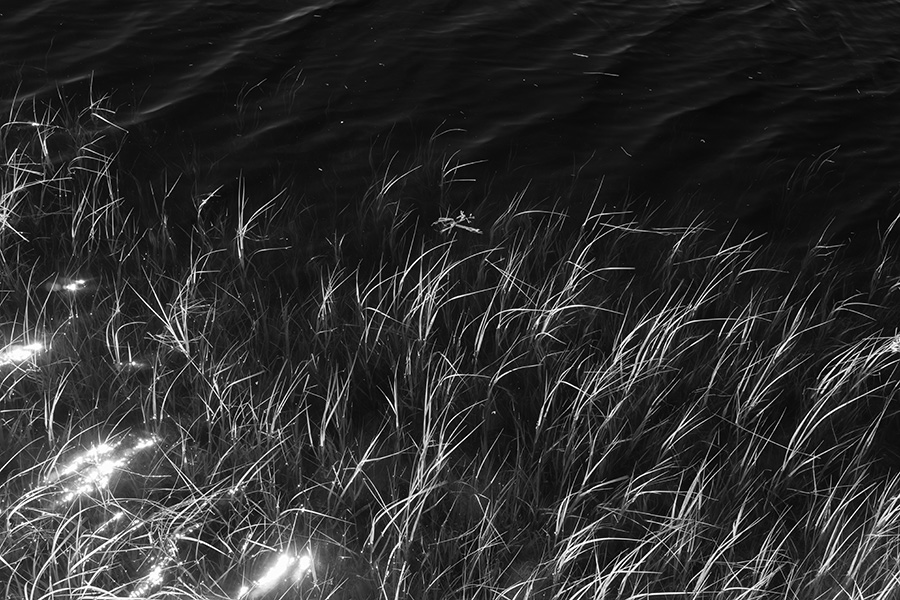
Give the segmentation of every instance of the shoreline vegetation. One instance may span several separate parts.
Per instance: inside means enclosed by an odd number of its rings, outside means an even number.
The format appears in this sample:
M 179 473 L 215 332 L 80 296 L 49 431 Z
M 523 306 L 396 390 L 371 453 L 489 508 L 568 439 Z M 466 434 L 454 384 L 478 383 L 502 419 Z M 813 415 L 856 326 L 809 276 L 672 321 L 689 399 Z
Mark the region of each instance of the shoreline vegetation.
M 0 126 L 3 160 L 0 218 L 3 336 L 0 343 L 0 594 L 7 598 L 493 598 L 509 600 L 623 598 L 894 598 L 900 591 L 900 414 L 897 391 L 900 346 L 896 233 L 887 228 L 871 256 L 849 258 L 841 245 L 813 244 L 802 259 L 789 261 L 762 236 L 746 239 L 713 231 L 700 220 L 661 227 L 654 216 L 604 208 L 598 199 L 583 218 L 530 204 L 526 193 L 469 207 L 454 206 L 448 189 L 459 184 L 467 166 L 442 157 L 400 168 L 401 158 L 383 165 L 349 225 L 330 235 L 314 232 L 297 199 L 286 193 L 252 209 L 241 187 L 230 208 L 204 219 L 204 198 L 197 198 L 187 244 L 164 219 L 142 220 L 129 206 L 115 156 L 123 134 L 104 99 L 79 110 L 18 105 Z M 439 211 L 423 211 L 421 178 Z

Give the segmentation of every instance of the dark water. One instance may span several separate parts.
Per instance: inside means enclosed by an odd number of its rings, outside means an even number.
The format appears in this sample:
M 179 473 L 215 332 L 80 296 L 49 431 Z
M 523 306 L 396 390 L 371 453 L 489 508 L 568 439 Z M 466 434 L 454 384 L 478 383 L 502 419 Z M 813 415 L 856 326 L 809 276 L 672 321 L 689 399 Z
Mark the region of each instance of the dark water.
M 41 98 L 111 95 L 120 120 L 129 130 L 129 172 L 148 185 L 184 174 L 194 195 L 234 181 L 242 173 L 258 198 L 290 183 L 310 204 L 323 207 L 353 202 L 372 177 L 372 165 L 396 151 L 403 164 L 437 131 L 450 131 L 437 140 L 441 152 L 479 163 L 466 169 L 472 191 L 500 204 L 529 184 L 538 198 L 575 186 L 574 202 L 592 196 L 603 179 L 601 200 L 613 205 L 626 198 L 653 206 L 691 205 L 728 223 L 735 219 L 758 229 L 783 229 L 800 244 L 834 218 L 838 236 L 870 235 L 879 221 L 894 215 L 900 177 L 900 0 L 675 1 L 647 0 L 418 1 L 401 3 L 369 1 L 299 2 L 47 0 L 0 8 L 0 48 L 3 100 Z

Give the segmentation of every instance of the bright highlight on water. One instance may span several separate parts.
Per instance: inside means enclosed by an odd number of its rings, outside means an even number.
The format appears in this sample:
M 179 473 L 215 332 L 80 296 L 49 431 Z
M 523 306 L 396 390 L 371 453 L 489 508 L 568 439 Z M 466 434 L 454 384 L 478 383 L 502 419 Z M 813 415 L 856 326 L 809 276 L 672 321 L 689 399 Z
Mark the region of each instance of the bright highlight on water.
M 10 344 L 0 352 L 0 365 L 18 364 L 23 363 L 33 358 L 45 350 L 44 343 L 36 342 L 25 344 Z
M 39 341 L 34 341 L 27 343 L 10 343 L 0 351 L 0 366 L 6 365 L 21 364 L 33 359 L 48 349 L 47 345 Z M 39 286 L 47 291 L 55 293 L 74 294 L 88 290 L 89 279 L 73 278 L 58 276 Z
M 80 496 L 88 495 L 108 487 L 113 476 L 119 471 L 125 468 L 136 454 L 157 444 L 154 437 L 139 438 L 132 443 L 128 444 L 123 441 L 102 443 L 92 447 L 76 456 L 59 471 L 50 475 L 47 479 L 48 484 L 60 483 L 62 495 L 54 504 L 58 506 L 72 501 Z
M 47 284 L 48 291 L 59 292 L 68 292 L 73 293 L 84 290 L 87 284 L 87 280 L 83 279 L 75 279 L 59 278 Z
M 299 555 L 283 552 L 278 557 L 273 565 L 257 580 L 251 584 L 242 586 L 236 596 L 240 599 L 253 599 L 258 598 L 270 592 L 278 586 L 283 585 L 293 585 L 300 582 L 312 566 L 312 558 L 307 552 Z

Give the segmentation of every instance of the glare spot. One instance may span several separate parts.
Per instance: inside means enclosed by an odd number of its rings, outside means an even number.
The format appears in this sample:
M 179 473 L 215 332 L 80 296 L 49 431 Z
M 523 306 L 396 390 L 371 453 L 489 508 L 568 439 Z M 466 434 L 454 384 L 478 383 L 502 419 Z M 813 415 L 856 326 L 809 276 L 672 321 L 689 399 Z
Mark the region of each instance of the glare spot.
M 274 565 L 257 581 L 257 587 L 263 590 L 267 590 L 274 586 L 283 579 L 291 565 L 296 559 L 288 554 L 281 554 Z
M 141 598 L 145 597 L 152 591 L 162 585 L 164 581 L 165 573 L 166 569 L 173 565 L 177 566 L 182 564 L 178 556 L 179 553 L 176 541 L 183 538 L 184 534 L 176 533 L 173 537 L 166 540 L 163 551 L 158 552 L 154 562 L 148 573 L 144 577 L 140 584 L 136 586 L 131 596 L 133 598 Z
M 154 446 L 156 442 L 152 437 L 148 437 L 140 440 L 136 443 L 134 447 L 134 451 L 139 451 L 146 448 Z
M 42 352 L 45 348 L 43 344 L 39 342 L 35 342 L 28 344 L 10 344 L 0 352 L 0 365 L 11 364 L 18 364 L 29 360 L 38 354 Z
M 307 552 L 299 555 L 283 552 L 261 577 L 250 585 L 244 585 L 238 590 L 237 598 L 259 598 L 280 585 L 292 585 L 300 582 L 312 565 L 312 558 Z
M 59 483 L 61 494 L 55 505 L 59 505 L 71 502 L 78 497 L 88 495 L 107 487 L 117 471 L 126 467 L 135 454 L 156 444 L 156 439 L 152 436 L 133 439 L 128 443 L 121 441 L 114 443 L 100 443 L 73 457 L 69 462 L 47 478 L 48 483 Z
M 158 562 L 145 577 L 143 582 L 135 588 L 134 592 L 132 595 L 133 598 L 139 598 L 145 596 L 155 587 L 161 584 L 163 580 L 163 575 L 164 565 Z
M 117 368 L 123 371 L 141 371 L 149 369 L 150 367 L 149 363 L 145 361 L 134 359 L 126 361 L 121 361 L 116 363 Z
M 298 558 L 295 573 L 295 580 L 300 581 L 312 565 L 311 557 L 307 554 L 303 554 Z
M 121 509 L 114 514 L 105 522 L 97 529 L 97 533 L 103 533 L 113 525 L 124 518 L 125 514 Z
M 164 556 L 158 559 L 140 584 L 136 586 L 131 596 L 133 598 L 142 598 L 146 596 L 155 588 L 161 585 L 164 579 L 164 572 L 166 567 L 169 563 L 173 562 L 172 558 Z
M 893 353 L 900 353 L 900 334 L 896 334 L 887 345 L 887 351 Z
M 58 277 L 44 284 L 45 289 L 51 292 L 57 292 L 76 293 L 85 290 L 88 284 L 88 280 L 81 278 Z
M 63 285 L 63 289 L 70 292 L 75 292 L 84 289 L 87 280 L 79 279 L 70 282 Z

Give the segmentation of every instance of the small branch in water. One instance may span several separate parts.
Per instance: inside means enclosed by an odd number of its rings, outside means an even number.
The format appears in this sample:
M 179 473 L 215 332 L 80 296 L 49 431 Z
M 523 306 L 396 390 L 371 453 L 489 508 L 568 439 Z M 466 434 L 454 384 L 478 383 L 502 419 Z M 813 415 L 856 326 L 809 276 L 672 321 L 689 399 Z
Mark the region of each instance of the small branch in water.
M 460 229 L 477 234 L 481 234 L 482 230 L 466 225 L 474 221 L 474 215 L 464 213 L 462 210 L 457 217 L 442 217 L 433 223 L 440 233 L 446 235 L 454 229 Z

